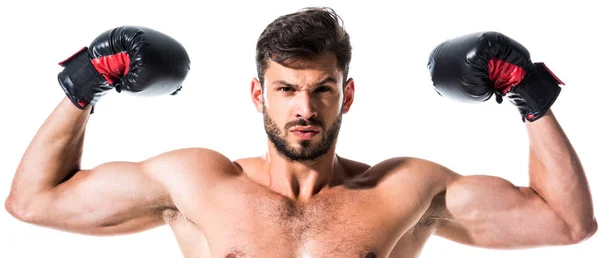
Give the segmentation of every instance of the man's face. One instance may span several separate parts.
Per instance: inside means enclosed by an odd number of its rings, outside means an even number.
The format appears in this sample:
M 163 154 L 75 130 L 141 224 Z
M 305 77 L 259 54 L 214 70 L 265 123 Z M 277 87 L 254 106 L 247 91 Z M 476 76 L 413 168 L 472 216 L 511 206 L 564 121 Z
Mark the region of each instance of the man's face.
M 309 60 L 296 60 L 283 65 L 270 61 L 264 75 L 264 84 L 260 96 L 253 85 L 253 96 L 257 105 L 263 113 L 265 129 L 269 139 L 281 154 L 291 160 L 297 161 L 314 160 L 327 153 L 334 144 L 341 126 L 342 114 L 348 111 L 351 99 L 354 90 L 347 90 L 344 95 L 345 88 L 354 88 L 351 80 L 347 83 L 342 82 L 343 78 L 342 72 L 337 66 L 337 61 L 334 54 L 326 53 Z

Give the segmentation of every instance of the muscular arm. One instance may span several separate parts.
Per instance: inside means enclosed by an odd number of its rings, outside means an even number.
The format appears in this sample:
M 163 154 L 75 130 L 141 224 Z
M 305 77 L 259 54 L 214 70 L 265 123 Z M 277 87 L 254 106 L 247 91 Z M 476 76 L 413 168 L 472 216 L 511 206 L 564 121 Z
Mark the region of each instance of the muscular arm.
M 594 217 L 590 190 L 583 169 L 573 148 L 552 113 L 550 112 L 534 123 L 526 123 L 530 141 L 530 165 L 529 169 L 530 187 L 518 187 L 501 178 L 489 176 L 458 176 L 448 184 L 445 194 L 446 204 L 445 210 L 448 222 L 437 229 L 437 235 L 466 244 L 491 248 L 518 248 L 548 245 L 560 245 L 577 243 L 590 237 L 597 229 L 597 223 Z
M 156 162 L 157 157 L 144 162 L 110 162 L 88 170 L 80 170 L 80 165 L 85 129 L 90 110 L 78 110 L 66 97 L 56 108 L 43 124 L 28 147 L 17 169 L 9 196 L 6 201 L 6 209 L 15 217 L 26 222 L 63 230 L 80 233 L 104 235 L 136 232 L 163 224 L 160 211 L 173 205 L 164 186 L 158 182 L 148 163 Z

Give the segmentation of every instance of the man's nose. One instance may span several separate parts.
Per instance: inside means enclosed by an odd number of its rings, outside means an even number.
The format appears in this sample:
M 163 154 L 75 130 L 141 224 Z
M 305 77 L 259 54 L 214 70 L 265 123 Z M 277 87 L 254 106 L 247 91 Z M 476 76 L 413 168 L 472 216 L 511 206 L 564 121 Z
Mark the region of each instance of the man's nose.
M 316 117 L 316 100 L 314 100 L 312 95 L 307 91 L 298 91 L 295 97 L 296 99 L 296 115 L 295 113 L 296 118 L 299 118 L 308 119 Z

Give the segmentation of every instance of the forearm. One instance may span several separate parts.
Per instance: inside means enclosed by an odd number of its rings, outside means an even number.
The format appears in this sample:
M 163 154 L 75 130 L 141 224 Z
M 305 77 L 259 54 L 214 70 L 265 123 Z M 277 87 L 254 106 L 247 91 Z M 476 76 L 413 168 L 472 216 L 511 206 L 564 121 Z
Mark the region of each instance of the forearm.
M 90 112 L 90 107 L 84 110 L 77 109 L 67 98 L 64 98 L 49 116 L 39 129 L 27 148 L 17 169 L 15 176 L 13 180 L 10 198 L 26 199 L 35 195 L 51 189 L 58 185 L 74 172 L 78 171 L 82 152 L 85 128 Z
M 594 231 L 597 226 L 594 217 L 590 189 L 582 165 L 573 147 L 552 112 L 550 110 L 545 116 L 532 123 L 526 123 L 530 141 L 530 185 L 566 223 L 570 228 L 576 238 Z

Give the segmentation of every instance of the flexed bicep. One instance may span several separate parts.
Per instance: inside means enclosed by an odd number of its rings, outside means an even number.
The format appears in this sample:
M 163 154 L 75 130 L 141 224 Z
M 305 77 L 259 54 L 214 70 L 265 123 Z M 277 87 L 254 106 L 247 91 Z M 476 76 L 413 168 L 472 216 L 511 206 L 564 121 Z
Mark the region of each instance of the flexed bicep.
M 446 222 L 436 230 L 436 234 L 451 240 L 474 246 L 493 248 L 524 248 L 545 245 L 561 245 L 571 243 L 568 226 L 550 207 L 546 202 L 529 187 L 517 187 L 508 181 L 498 177 L 490 176 L 477 175 L 461 177 L 449 184 L 445 193 L 445 204 Z
M 164 224 L 161 213 L 170 206 L 169 193 L 143 169 L 141 163 L 125 162 L 110 162 L 98 166 L 94 169 L 78 171 L 73 177 L 59 185 L 52 190 L 39 195 L 30 203 L 29 214 L 22 218 L 29 222 L 71 232 L 96 235 L 124 234 L 137 232 L 155 227 Z

